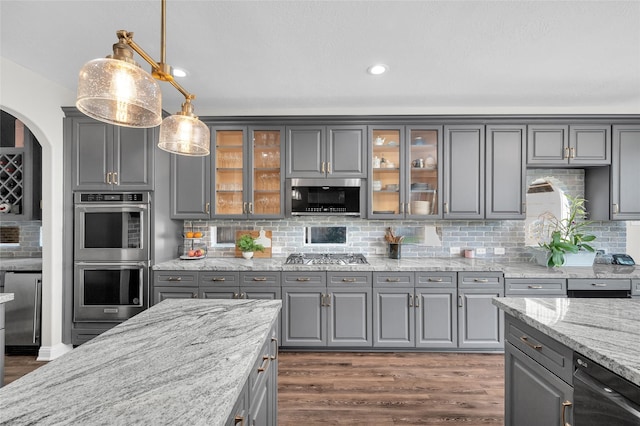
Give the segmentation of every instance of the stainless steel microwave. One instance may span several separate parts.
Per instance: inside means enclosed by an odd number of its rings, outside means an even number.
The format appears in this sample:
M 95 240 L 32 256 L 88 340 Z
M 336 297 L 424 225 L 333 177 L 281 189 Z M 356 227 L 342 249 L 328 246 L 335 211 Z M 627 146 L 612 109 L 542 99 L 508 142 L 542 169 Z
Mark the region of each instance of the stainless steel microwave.
M 364 187 L 362 179 L 332 179 L 288 179 L 287 184 L 287 212 L 293 215 L 331 215 L 362 216 L 361 202 L 364 198 Z

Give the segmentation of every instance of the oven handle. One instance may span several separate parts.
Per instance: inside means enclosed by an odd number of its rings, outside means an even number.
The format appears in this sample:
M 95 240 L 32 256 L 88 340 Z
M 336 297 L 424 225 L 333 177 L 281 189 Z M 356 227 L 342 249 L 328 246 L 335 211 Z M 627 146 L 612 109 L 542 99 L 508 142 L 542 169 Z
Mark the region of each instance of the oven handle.
M 90 210 L 109 209 L 116 209 L 119 211 L 125 211 L 148 210 L 150 204 L 139 204 L 117 203 L 105 204 L 107 203 L 76 203 L 75 206 L 76 209 L 86 211 Z
M 103 262 L 93 262 L 81 261 L 77 261 L 73 263 L 78 266 L 95 266 L 107 269 L 122 269 L 122 267 L 133 267 L 131 266 L 140 267 L 147 267 L 148 263 L 144 261 L 136 262 L 116 262 L 118 263 L 111 262 L 107 263 Z

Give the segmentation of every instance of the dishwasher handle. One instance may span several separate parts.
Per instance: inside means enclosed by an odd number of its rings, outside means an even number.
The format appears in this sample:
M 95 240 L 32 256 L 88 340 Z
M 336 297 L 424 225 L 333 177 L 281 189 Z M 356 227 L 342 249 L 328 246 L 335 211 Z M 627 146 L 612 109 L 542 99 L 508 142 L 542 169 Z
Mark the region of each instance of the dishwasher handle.
M 41 310 L 38 308 L 41 306 L 42 290 L 42 278 L 38 278 L 34 280 L 35 291 L 34 292 L 33 332 L 32 337 L 32 343 L 36 344 L 39 343 L 39 331 L 41 327 Z

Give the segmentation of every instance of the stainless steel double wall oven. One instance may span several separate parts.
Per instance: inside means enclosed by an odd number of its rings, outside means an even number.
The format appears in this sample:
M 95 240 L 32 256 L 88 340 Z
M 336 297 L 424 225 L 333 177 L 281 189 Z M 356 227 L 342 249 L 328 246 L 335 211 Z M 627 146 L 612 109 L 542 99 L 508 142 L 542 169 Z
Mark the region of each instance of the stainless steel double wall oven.
M 125 320 L 149 307 L 150 209 L 150 194 L 146 192 L 126 193 L 74 193 L 74 300 L 73 321 L 78 322 L 119 322 Z

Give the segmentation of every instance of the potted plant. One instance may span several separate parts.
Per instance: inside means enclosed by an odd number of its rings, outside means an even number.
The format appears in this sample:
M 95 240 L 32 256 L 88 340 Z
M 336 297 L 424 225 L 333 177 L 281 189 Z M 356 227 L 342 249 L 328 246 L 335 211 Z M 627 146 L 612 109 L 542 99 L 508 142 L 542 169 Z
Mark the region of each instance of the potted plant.
M 241 252 L 245 259 L 251 259 L 255 251 L 264 251 L 264 246 L 256 242 L 256 240 L 249 234 L 244 234 L 237 240 L 236 245 Z
M 586 199 L 578 197 L 573 197 L 566 195 L 569 205 L 569 216 L 560 220 L 555 220 L 555 229 L 551 232 L 551 241 L 539 245 L 546 250 L 545 254 L 549 257 L 545 258 L 548 267 L 568 266 L 591 266 L 595 257 L 595 249 L 588 243 L 594 241 L 596 236 L 584 233 L 584 228 L 592 222 L 584 220 L 587 215 L 585 208 Z M 579 264 L 571 264 L 567 265 L 567 258 L 574 254 L 584 254 L 589 254 L 589 259 L 577 262 Z

